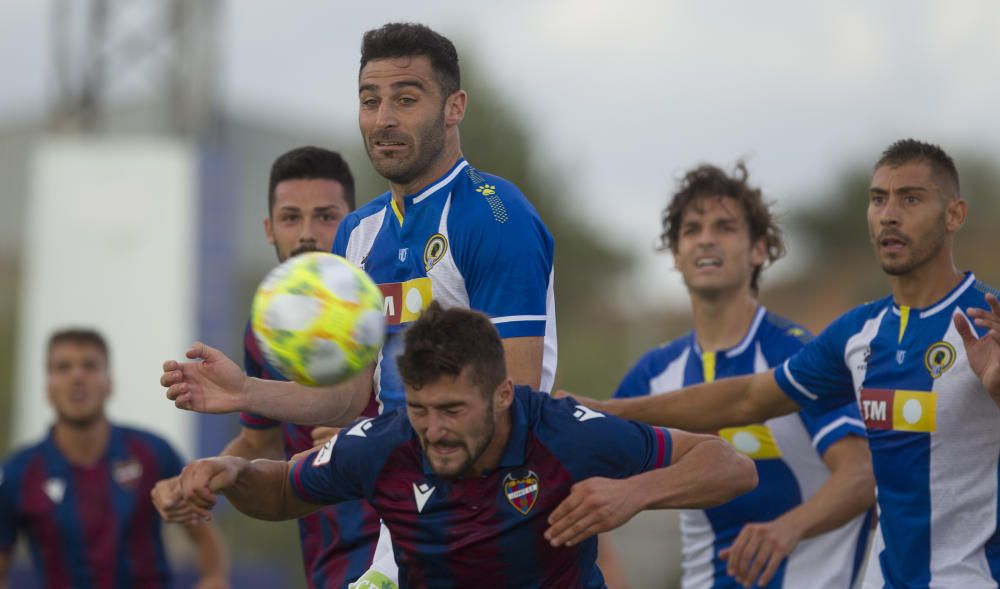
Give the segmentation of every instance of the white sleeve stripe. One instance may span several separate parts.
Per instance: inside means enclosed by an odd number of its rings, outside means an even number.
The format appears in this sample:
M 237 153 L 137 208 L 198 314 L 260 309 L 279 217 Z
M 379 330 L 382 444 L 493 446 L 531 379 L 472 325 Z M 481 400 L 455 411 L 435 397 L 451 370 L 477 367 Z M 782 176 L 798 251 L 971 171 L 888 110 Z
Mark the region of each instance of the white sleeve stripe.
M 822 440 L 838 428 L 844 425 L 853 425 L 863 430 L 866 429 L 865 424 L 860 420 L 847 416 L 841 416 L 821 429 L 813 438 L 812 444 L 814 448 L 818 448 Z
M 499 324 L 513 322 L 536 321 L 548 321 L 548 315 L 517 315 L 515 316 L 508 316 L 491 318 L 492 323 Z
M 819 397 L 808 390 L 796 381 L 789 370 L 789 358 L 783 365 L 783 370 L 786 377 L 789 381 L 798 391 L 811 400 L 815 400 Z

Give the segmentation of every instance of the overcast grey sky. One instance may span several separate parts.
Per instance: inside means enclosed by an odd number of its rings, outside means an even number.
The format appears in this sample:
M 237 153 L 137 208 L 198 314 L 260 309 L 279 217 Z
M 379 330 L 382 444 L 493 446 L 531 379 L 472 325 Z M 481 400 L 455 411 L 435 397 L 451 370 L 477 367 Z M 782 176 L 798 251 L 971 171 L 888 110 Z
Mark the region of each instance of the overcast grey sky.
M 702 160 L 730 165 L 737 157 L 748 156 L 752 174 L 784 210 L 801 206 L 810 193 L 819 193 L 847 163 L 870 163 L 887 143 L 906 135 L 939 142 L 947 149 L 977 148 L 1000 162 L 1000 3 L 994 0 L 916 1 L 767 2 L 627 0 L 608 2 L 526 0 L 443 2 L 384 1 L 365 3 L 325 0 L 229 0 L 222 11 L 220 97 L 229 111 L 342 133 L 346 140 L 356 141 L 356 79 L 359 41 L 363 31 L 391 20 L 421 20 L 456 41 L 461 55 L 466 56 L 530 125 L 544 158 L 578 200 L 581 211 L 609 238 L 627 246 L 639 255 L 641 272 L 658 278 L 642 282 L 644 299 L 665 288 L 676 293 L 679 285 L 668 260 L 651 252 L 662 202 L 679 171 Z M 51 76 L 47 1 L 7 0 L 0 5 L 0 121 L 41 116 Z

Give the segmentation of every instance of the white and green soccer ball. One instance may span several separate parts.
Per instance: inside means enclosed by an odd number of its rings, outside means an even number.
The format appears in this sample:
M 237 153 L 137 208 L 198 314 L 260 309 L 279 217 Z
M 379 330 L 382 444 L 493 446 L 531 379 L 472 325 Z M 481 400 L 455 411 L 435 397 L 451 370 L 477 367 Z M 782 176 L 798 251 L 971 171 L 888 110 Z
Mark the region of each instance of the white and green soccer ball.
M 308 386 L 324 386 L 342 382 L 360 371 L 375 359 L 383 343 L 385 323 L 383 311 L 383 298 L 378 288 L 365 273 L 340 256 L 319 252 L 311 252 L 290 258 L 272 270 L 257 289 L 253 302 L 251 320 L 253 332 L 267 361 L 288 379 Z

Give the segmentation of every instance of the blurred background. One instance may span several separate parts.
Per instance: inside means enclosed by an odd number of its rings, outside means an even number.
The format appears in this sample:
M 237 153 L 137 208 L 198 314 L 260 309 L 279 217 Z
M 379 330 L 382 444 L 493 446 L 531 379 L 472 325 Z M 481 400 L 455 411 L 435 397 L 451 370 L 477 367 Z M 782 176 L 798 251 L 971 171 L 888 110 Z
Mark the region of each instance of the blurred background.
M 1000 220 L 1000 5 L 991 0 L 806 3 L 797 2 L 643 1 L 378 2 L 219 0 L 9 0 L 0 4 L 0 361 L 0 449 L 5 452 L 44 433 L 51 416 L 44 402 L 42 351 L 49 329 L 66 323 L 94 325 L 110 337 L 116 388 L 110 417 L 156 429 L 193 457 L 217 453 L 238 428 L 237 417 L 194 417 L 174 410 L 157 384 L 160 361 L 179 356 L 194 337 L 240 357 L 240 337 L 253 289 L 276 259 L 262 232 L 269 167 L 276 155 L 308 143 L 342 151 L 358 179 L 359 204 L 388 188 L 369 166 L 356 125 L 356 84 L 361 34 L 390 20 L 422 21 L 456 42 L 471 105 L 460 133 L 470 163 L 518 183 L 555 235 L 560 388 L 603 397 L 644 350 L 689 330 L 686 295 L 668 256 L 655 253 L 660 211 L 680 174 L 701 161 L 728 167 L 741 157 L 782 216 L 791 254 L 765 273 L 762 302 L 817 331 L 844 310 L 888 291 L 867 243 L 864 212 L 871 166 L 886 145 L 907 135 L 942 145 L 957 161 L 972 214 L 958 241 L 957 263 L 993 285 L 1000 284 L 996 229 Z M 283 587 L 302 584 L 295 525 L 265 524 L 223 510 L 219 516 L 238 566 Z M 633 587 L 675 587 L 679 557 L 673 513 L 645 514 L 616 533 Z M 189 567 L 191 558 L 180 549 L 176 562 Z

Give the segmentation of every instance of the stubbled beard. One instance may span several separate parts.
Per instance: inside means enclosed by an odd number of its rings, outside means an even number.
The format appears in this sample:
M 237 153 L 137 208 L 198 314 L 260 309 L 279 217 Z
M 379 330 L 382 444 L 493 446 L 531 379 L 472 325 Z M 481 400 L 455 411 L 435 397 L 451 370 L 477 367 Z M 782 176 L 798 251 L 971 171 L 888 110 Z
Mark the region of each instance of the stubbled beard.
M 390 158 L 377 159 L 374 157 L 375 139 L 372 140 L 368 153 L 370 160 L 378 173 L 392 183 L 404 185 L 413 181 L 430 167 L 433 162 L 439 158 L 444 149 L 445 143 L 444 115 L 443 109 L 439 116 L 423 128 L 419 141 L 411 160 Z
M 483 454 L 495 435 L 495 427 L 494 412 L 492 402 L 488 406 L 487 413 L 480 429 L 487 435 L 480 438 L 481 442 L 477 447 L 473 448 L 463 445 L 467 451 L 466 458 L 452 473 L 440 473 L 434 469 L 436 475 L 442 478 L 449 479 L 454 479 L 459 477 L 467 471 Z M 426 451 L 427 441 L 422 439 Z
M 276 244 L 275 249 L 279 262 L 283 262 L 288 259 L 297 256 L 301 254 L 310 252 L 323 251 L 315 246 L 308 245 L 306 246 L 302 246 L 291 251 L 287 256 L 284 256 Z

